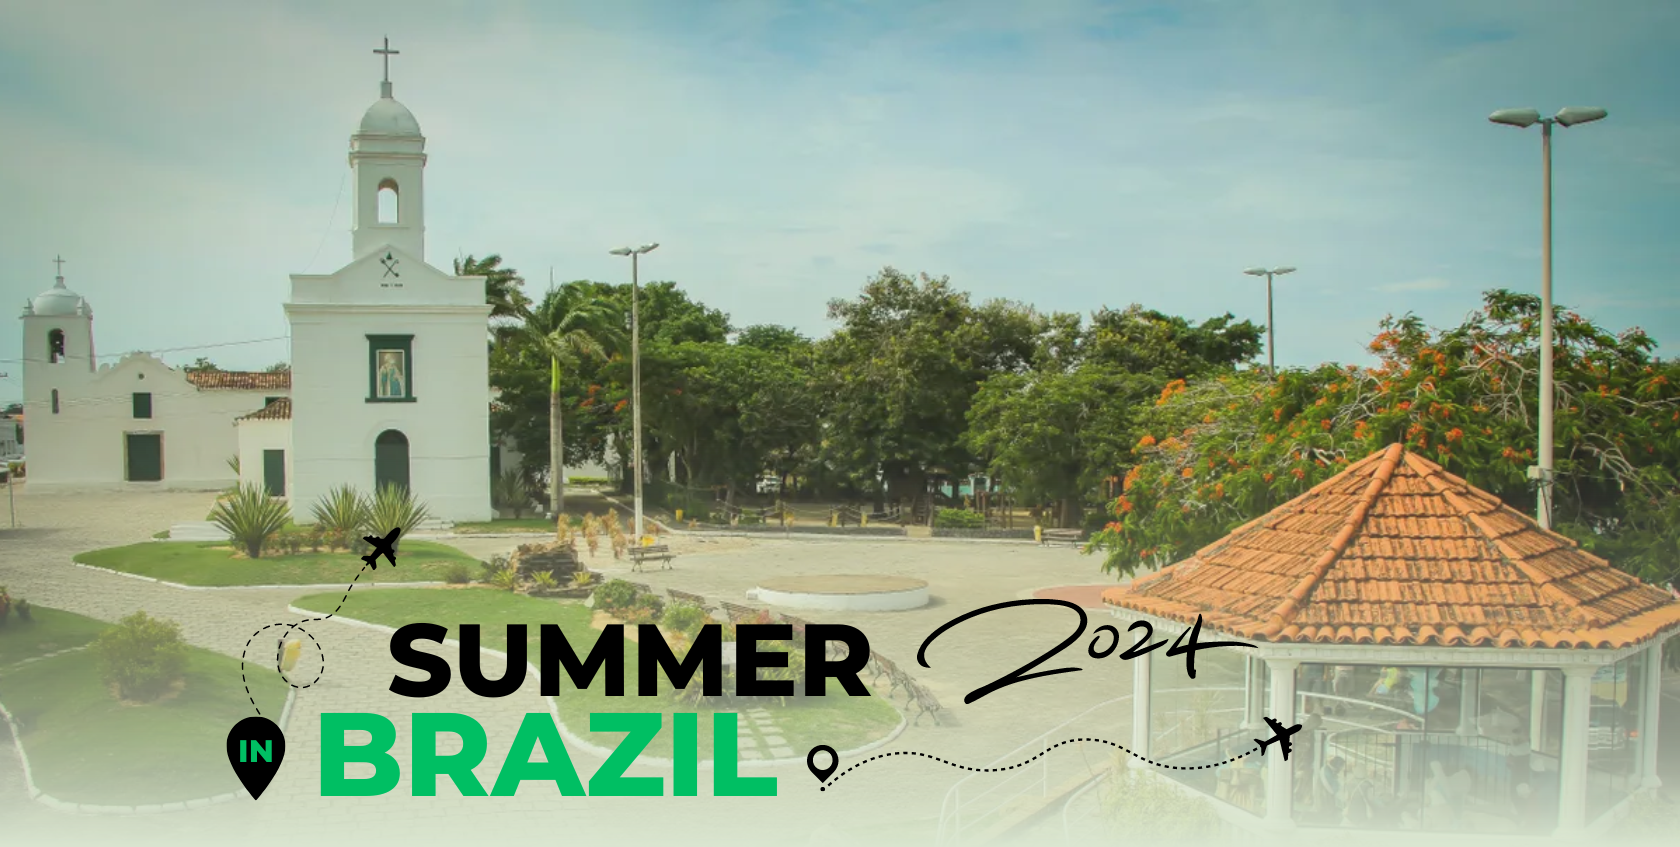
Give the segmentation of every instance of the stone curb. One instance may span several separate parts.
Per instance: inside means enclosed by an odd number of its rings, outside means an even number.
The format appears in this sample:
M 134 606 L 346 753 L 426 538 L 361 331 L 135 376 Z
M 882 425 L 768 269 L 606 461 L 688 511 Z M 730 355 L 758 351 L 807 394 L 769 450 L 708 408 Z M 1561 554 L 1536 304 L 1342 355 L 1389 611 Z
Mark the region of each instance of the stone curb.
M 188 591 L 234 591 L 300 589 L 333 589 L 346 584 L 342 582 L 326 584 L 277 584 L 255 585 L 205 586 L 188 585 L 72 561 L 73 565 L 77 567 Z M 448 584 L 440 581 L 381 583 L 379 582 L 357 583 L 359 587 L 435 587 Z
M 581 751 L 602 760 L 608 759 L 615 751 L 589 743 L 571 731 L 561 719 L 555 698 L 543 696 L 562 738 L 569 748 Z M 897 739 L 909 725 L 909 717 L 888 698 L 884 698 L 900 716 L 900 721 L 886 736 L 859 747 L 837 753 L 835 759 L 861 755 L 884 746 Z M 806 764 L 806 760 L 801 758 L 779 759 L 737 760 L 739 768 L 771 768 Z M 388 634 L 395 634 L 395 628 L 339 615 L 335 615 L 331 620 Z M 669 759 L 647 756 L 638 756 L 633 764 L 663 770 L 674 769 L 674 762 Z M 540 680 L 540 673 L 534 664 L 526 661 L 527 679 Z M 507 653 L 481 646 L 480 652 L 508 661 Z M 288 605 L 288 611 L 303 616 L 315 615 L 320 613 Z M 698 762 L 698 770 L 713 770 L 714 762 L 710 758 Z M 456 639 L 445 639 L 441 644 L 454 646 L 459 652 L 460 644 Z
M 0 702 L 0 719 L 4 720 L 12 735 L 15 748 L 23 770 L 27 792 L 32 800 L 47 808 L 62 812 L 95 815 L 148 815 L 191 810 L 249 797 L 248 791 L 241 790 L 205 798 L 157 804 L 121 805 L 102 805 L 67 802 L 44 793 L 35 783 L 30 762 L 24 749 L 20 730 L 10 712 Z M 278 724 L 283 731 L 288 728 L 298 689 L 292 688 L 289 693 Z

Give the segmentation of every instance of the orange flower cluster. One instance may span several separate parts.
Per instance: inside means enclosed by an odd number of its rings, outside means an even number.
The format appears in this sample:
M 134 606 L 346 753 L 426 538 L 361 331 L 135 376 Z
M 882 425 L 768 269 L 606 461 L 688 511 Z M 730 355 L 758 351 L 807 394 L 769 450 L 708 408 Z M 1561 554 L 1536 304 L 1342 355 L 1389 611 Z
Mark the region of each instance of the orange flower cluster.
M 1173 396 L 1184 392 L 1187 388 L 1186 380 L 1181 379 L 1175 379 L 1166 385 L 1157 401 L 1157 405 L 1163 405 L 1170 401 Z
M 1137 445 L 1138 448 L 1146 448 L 1154 445 L 1157 443 L 1155 437 L 1149 434 L 1145 434 L 1139 441 Z
M 615 413 L 623 411 L 628 405 L 629 400 L 621 400 L 616 403 L 613 410 Z

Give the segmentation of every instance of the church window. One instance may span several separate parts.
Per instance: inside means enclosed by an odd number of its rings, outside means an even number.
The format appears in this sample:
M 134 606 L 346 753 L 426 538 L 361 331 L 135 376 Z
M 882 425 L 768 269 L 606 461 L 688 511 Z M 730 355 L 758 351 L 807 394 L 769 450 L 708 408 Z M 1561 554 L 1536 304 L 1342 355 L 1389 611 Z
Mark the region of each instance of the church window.
M 152 415 L 152 395 L 148 392 L 134 392 L 132 398 L 132 416 L 136 419 L 150 419 Z
M 413 335 L 369 335 L 369 402 L 410 402 L 414 401 Z
M 60 363 L 65 357 L 65 335 L 61 329 L 53 329 L 48 332 L 49 363 Z
M 393 179 L 387 178 L 379 183 L 377 193 L 377 223 L 382 224 L 399 224 L 398 207 L 399 194 L 397 184 Z
M 57 415 L 60 411 L 60 401 L 59 392 L 56 388 L 51 391 L 51 413 Z

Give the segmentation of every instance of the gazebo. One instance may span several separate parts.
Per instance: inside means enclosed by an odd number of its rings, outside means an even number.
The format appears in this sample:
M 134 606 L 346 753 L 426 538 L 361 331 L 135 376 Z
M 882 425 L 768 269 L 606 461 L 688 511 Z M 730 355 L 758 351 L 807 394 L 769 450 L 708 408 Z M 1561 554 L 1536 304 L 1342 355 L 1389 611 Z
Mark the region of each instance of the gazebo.
M 1177 563 L 1102 595 L 1117 617 L 1147 622 L 1168 639 L 1202 619 L 1201 640 L 1242 641 L 1243 702 L 1226 731 L 1163 750 L 1161 727 L 1151 728 L 1151 674 L 1170 661 L 1161 649 L 1134 661 L 1133 746 L 1142 755 L 1182 763 L 1216 761 L 1254 748 L 1253 739 L 1270 737 L 1262 717 L 1301 725 L 1290 761 L 1272 752 L 1220 770 L 1248 775 L 1248 784 L 1187 770 L 1179 781 L 1212 797 L 1228 820 L 1269 830 L 1319 826 L 1460 832 L 1547 832 L 1567 836 L 1613 822 L 1633 792 L 1656 787 L 1662 643 L 1680 627 L 1680 601 L 1611 565 L 1396 443 Z

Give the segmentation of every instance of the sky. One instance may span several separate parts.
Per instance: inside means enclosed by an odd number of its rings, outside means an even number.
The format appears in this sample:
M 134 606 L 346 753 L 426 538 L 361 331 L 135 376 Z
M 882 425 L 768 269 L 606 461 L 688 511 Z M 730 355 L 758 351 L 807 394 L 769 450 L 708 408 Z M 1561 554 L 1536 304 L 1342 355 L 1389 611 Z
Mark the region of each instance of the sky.
M 1094 0 L 583 2 L 112 2 L 0 0 L 0 303 L 14 315 L 51 284 L 60 254 L 68 287 L 90 300 L 101 359 L 149 349 L 178 365 L 205 355 L 227 368 L 259 368 L 290 358 L 283 310 L 291 273 L 330 273 L 350 261 L 348 138 L 379 91 L 381 38 L 391 38 L 393 88 L 427 135 L 426 259 L 445 270 L 459 255 L 500 253 L 538 296 L 551 278 L 627 281 L 630 267 L 609 248 L 657 240 L 662 247 L 642 259 L 643 280 L 672 280 L 740 325 L 779 323 L 824 336 L 828 299 L 853 296 L 883 266 L 947 277 L 979 299 L 1008 298 L 1054 312 L 1138 304 L 1198 319 L 1225 313 L 1265 321 L 1265 283 L 1240 272 L 1255 265 L 1299 267 L 1275 284 L 1276 353 L 1281 366 L 1360 361 L 1383 316 L 1411 312 L 1435 326 L 1457 325 L 1491 287 L 1538 292 L 1541 276 L 1541 133 L 1488 123 L 1499 107 L 1604 106 L 1611 117 L 1554 136 L 1555 297 L 1614 330 L 1640 325 L 1673 357 L 1680 348 L 1680 95 L 1680 5 L 1672 2 L 1098 2 Z M 21 398 L 21 320 L 0 324 L 0 402 Z

